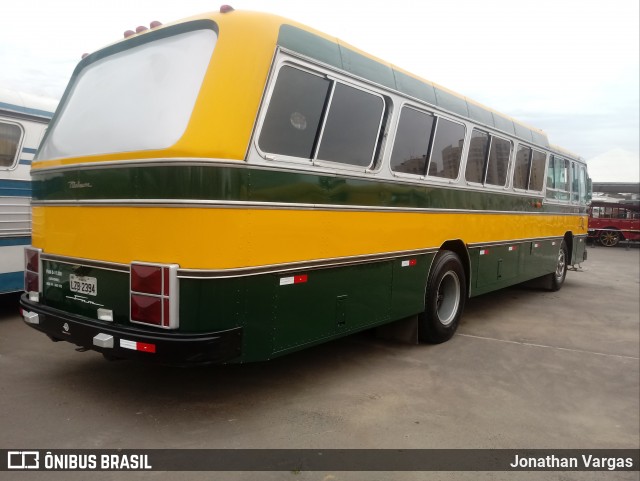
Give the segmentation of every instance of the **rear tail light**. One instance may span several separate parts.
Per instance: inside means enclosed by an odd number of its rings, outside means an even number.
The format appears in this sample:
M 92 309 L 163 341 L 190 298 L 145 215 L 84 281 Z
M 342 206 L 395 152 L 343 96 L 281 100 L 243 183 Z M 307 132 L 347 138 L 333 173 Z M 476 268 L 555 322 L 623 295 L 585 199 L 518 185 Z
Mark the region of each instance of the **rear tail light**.
M 130 322 L 156 326 L 165 329 L 176 329 L 179 325 L 179 316 L 178 283 L 177 276 L 178 264 L 153 264 L 137 262 L 131 264 L 130 277 Z
M 26 247 L 25 252 L 24 290 L 28 293 L 30 300 L 38 302 L 39 300 L 39 294 L 42 290 L 42 278 L 41 249 L 30 247 Z

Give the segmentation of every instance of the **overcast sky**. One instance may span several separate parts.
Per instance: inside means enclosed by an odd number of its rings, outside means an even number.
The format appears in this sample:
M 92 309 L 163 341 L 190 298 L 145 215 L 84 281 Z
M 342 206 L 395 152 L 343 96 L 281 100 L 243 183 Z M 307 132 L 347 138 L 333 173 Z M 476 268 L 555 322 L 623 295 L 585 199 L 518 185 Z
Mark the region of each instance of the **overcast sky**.
M 618 159 L 637 164 L 639 148 L 639 0 L 471 0 L 389 1 L 367 0 L 232 0 L 236 9 L 265 11 L 291 18 L 338 37 L 359 48 L 430 80 L 546 131 L 551 142 L 587 158 L 612 158 L 614 170 Z M 3 3 L 0 18 L 0 87 L 59 98 L 82 52 L 91 52 L 122 37 L 123 31 L 156 20 L 167 22 L 219 8 L 220 4 L 202 0 L 20 0 Z

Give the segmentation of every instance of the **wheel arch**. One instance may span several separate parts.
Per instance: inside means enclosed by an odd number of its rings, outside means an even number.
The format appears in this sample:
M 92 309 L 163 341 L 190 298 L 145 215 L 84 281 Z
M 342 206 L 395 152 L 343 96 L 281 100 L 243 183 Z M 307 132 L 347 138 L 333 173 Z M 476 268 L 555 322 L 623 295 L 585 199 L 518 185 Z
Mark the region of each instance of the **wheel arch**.
M 451 251 L 457 254 L 463 266 L 465 276 L 466 292 L 467 298 L 469 297 L 471 282 L 471 278 L 470 257 L 465 243 L 460 239 L 446 240 L 441 246 L 438 252 L 444 251 L 446 250 Z M 430 269 L 434 266 L 432 261 Z

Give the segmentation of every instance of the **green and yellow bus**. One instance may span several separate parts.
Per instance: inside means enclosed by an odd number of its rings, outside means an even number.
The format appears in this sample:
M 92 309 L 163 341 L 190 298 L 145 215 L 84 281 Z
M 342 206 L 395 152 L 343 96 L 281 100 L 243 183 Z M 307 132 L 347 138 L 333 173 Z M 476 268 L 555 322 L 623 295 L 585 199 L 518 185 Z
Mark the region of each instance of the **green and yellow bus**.
M 406 319 L 414 321 L 420 342 L 446 342 L 456 330 L 467 298 L 540 277 L 555 291 L 564 283 L 568 265 L 586 260 L 588 178 L 585 161 L 548 143 L 546 134 L 362 52 L 330 36 L 274 15 L 236 11 L 224 6 L 221 11 L 127 34 L 125 39 L 89 55 L 78 64 L 33 165 L 33 246 L 26 250 L 25 292 L 21 301 L 25 323 L 50 337 L 103 353 L 108 358 L 130 358 L 176 364 L 262 361 L 362 330 Z

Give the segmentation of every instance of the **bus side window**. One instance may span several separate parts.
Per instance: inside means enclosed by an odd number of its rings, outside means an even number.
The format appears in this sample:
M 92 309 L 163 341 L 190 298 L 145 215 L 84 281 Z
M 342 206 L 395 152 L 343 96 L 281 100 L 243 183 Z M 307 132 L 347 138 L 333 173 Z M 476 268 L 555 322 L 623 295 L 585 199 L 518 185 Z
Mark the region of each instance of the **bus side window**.
M 516 155 L 516 159 L 513 176 L 513 188 L 525 190 L 528 189 L 531 164 L 532 151 L 529 147 L 521 145 L 519 147 Z
M 493 136 L 492 135 L 485 184 L 487 184 L 504 187 L 506 185 L 509 163 L 512 147 L 512 143 L 507 140 Z
M 390 162 L 391 169 L 395 172 L 418 175 L 422 176 L 425 174 L 429 148 L 432 136 L 433 128 L 435 121 L 435 117 L 406 106 L 402 110 L 398 125 Z
M 270 153 L 302 158 L 311 159 L 313 154 L 326 100 L 331 84 L 327 79 L 289 66 L 285 66 L 280 69 L 259 138 L 258 144 L 263 151 Z
M 19 125 L 10 123 L 0 122 L 0 168 L 12 168 L 17 158 L 18 150 L 22 135 L 22 130 Z
M 542 191 L 543 187 L 545 170 L 546 164 L 546 154 L 537 150 L 533 150 L 531 164 L 531 171 L 529 183 L 529 190 L 534 191 Z
M 458 176 L 465 134 L 465 129 L 464 125 L 439 117 L 437 121 L 435 136 L 427 173 L 430 176 L 452 179 L 458 178 Z
M 477 183 L 483 183 L 484 181 L 486 159 L 488 154 L 490 139 L 489 134 L 474 128 L 472 132 L 465 173 L 465 177 L 467 181 Z
M 317 155 L 318 160 L 334 162 L 363 167 L 368 167 L 372 165 L 385 105 L 383 98 L 363 90 L 340 83 L 336 83 L 323 130 Z

